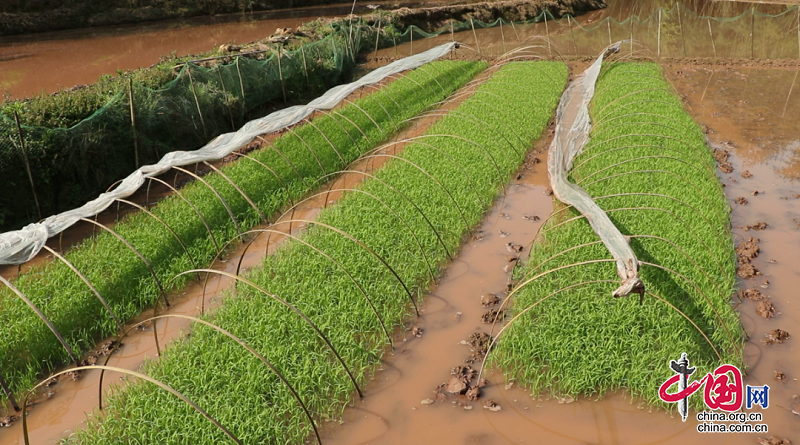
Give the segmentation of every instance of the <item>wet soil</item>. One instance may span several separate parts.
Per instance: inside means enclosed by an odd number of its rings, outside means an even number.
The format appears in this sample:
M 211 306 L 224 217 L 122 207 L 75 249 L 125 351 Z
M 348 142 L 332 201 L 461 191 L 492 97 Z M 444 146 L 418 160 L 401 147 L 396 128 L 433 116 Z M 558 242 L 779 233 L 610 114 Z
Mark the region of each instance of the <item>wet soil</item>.
M 100 381 L 100 370 L 90 370 L 52 380 L 33 399 L 28 412 L 28 424 L 29 432 L 35 443 L 54 443 L 85 423 L 86 414 L 98 406 L 98 388 Z M 82 364 L 104 363 L 108 357 L 108 366 L 137 370 L 145 360 L 156 358 L 158 354 L 152 322 L 141 323 L 154 315 L 154 311 L 147 311 L 126 325 L 126 329 L 131 330 L 121 346 L 114 338 L 105 341 L 83 357 Z M 313 220 L 324 208 L 340 199 L 344 189 L 355 187 L 367 177 L 356 173 L 343 173 L 279 217 L 274 223 L 257 227 L 255 229 L 269 228 L 296 235 L 304 230 L 308 223 L 281 223 L 294 219 Z M 169 296 L 172 306 L 169 310 L 159 309 L 157 315 L 170 314 L 194 316 L 213 309 L 233 285 L 233 279 L 220 275 L 210 275 L 207 284 L 201 278 Z M 273 253 L 288 237 L 277 234 L 264 234 L 251 241 L 239 244 L 224 258 L 212 265 L 212 269 L 235 274 L 239 268 L 244 271 L 260 264 L 265 256 Z M 378 153 L 399 154 L 406 145 L 405 140 L 422 134 L 442 116 L 435 114 L 415 120 L 413 124 L 393 136 Z M 19 416 L 8 406 L 0 406 L 0 445 L 19 445 L 23 443 L 23 431 Z M 156 324 L 159 346 L 187 335 L 191 323 L 188 319 L 166 318 Z M 355 163 L 348 169 L 369 173 L 379 169 L 390 157 L 373 157 Z M 452 110 L 471 95 L 463 94 L 440 105 L 438 111 Z M 120 373 L 107 372 L 103 380 L 103 393 L 123 377 Z M 457 91 L 454 96 L 472 91 L 487 74 L 482 74 L 471 84 Z M 409 333 L 411 338 L 421 338 L 425 332 L 424 326 L 415 326 Z M 357 91 L 347 98 L 354 101 L 354 95 L 363 94 Z

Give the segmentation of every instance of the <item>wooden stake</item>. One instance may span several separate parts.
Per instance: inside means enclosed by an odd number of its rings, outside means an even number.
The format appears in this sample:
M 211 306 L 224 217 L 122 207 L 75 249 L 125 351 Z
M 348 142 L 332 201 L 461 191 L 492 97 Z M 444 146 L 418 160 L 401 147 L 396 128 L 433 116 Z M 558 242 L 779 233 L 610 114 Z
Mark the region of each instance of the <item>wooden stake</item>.
M 515 28 L 515 25 L 513 21 L 510 21 L 512 28 L 512 29 L 515 34 L 516 38 L 519 44 L 521 41 L 518 33 Z
M 629 19 L 630 23 L 630 55 L 632 58 L 633 54 L 633 17 L 632 15 Z
M 243 84 L 243 80 L 241 74 L 239 66 L 239 57 L 237 57 L 235 62 L 238 76 L 239 77 L 240 89 L 242 96 L 242 100 L 243 110 L 245 113 L 247 112 L 245 96 L 245 92 Z
M 474 26 L 474 22 L 472 18 L 470 18 L 470 22 L 472 29 L 473 34 L 475 41 L 476 48 L 478 52 L 479 57 L 483 56 L 482 55 L 479 44 L 476 32 Z
M 503 48 L 503 53 L 504 55 L 507 51 L 506 50 L 506 44 L 504 36 L 503 27 L 503 22 L 502 18 L 499 19 L 499 23 L 500 29 L 502 42 Z
M 207 130 L 202 113 L 195 87 L 193 82 L 193 78 L 191 72 L 191 65 L 186 65 L 186 69 L 189 77 L 191 90 L 192 90 L 198 112 L 204 132 L 205 138 L 208 139 L 208 134 Z
M 547 21 L 547 15 L 550 11 L 546 10 L 544 12 L 544 20 L 546 31 L 546 37 L 548 45 L 548 50 L 549 56 L 552 56 L 552 52 L 550 39 L 549 34 L 549 29 Z
M 578 54 L 577 44 L 575 39 L 574 32 L 571 22 L 571 19 L 569 15 L 567 15 L 568 23 L 569 26 L 575 52 L 576 57 Z
M 379 15 L 378 22 L 378 28 L 377 28 L 375 44 L 374 57 L 377 58 L 377 53 L 378 49 L 379 41 L 381 26 L 381 20 Z
M 751 7 L 751 30 L 750 34 L 751 40 L 751 51 L 750 58 L 753 59 L 754 57 L 754 29 L 755 9 Z
M 228 109 L 230 121 L 232 126 L 232 131 L 236 131 L 236 127 L 233 118 L 231 106 L 229 98 L 224 82 L 221 72 L 221 68 L 217 68 L 218 76 L 219 74 L 220 82 L 222 87 L 223 93 L 225 96 L 227 109 Z M 149 183 L 148 185 L 148 193 L 149 191 Z
M 681 36 L 682 45 L 683 57 L 687 56 L 686 50 L 686 46 L 684 32 L 682 24 L 682 21 L 680 9 L 680 3 L 676 2 L 676 10 L 678 18 L 679 24 L 679 28 Z
M 14 110 L 14 116 L 18 132 L 18 135 L 20 142 L 21 151 L 27 174 L 30 183 L 33 196 L 39 220 L 41 220 L 42 216 L 34 183 L 27 155 L 22 131 L 20 123 L 18 114 L 16 110 Z
M 412 24 L 409 28 L 410 40 L 410 55 L 413 55 L 413 26 Z
M 138 137 L 136 127 L 135 114 L 133 92 L 133 81 L 131 76 L 129 79 L 128 93 L 129 91 L 129 97 L 130 115 L 132 132 L 134 145 L 134 149 L 135 167 L 138 168 L 140 164 L 139 163 L 139 154 Z
M 711 24 L 710 22 L 710 18 L 707 19 L 710 38 L 712 45 L 713 52 L 715 59 L 717 56 L 717 54 L 714 41 Z
M 281 47 L 279 44 L 277 47 L 277 56 L 279 72 L 279 76 L 281 84 L 282 94 L 284 102 L 287 102 L 284 79 L 282 71 L 281 56 Z
M 661 23 L 662 9 L 664 8 L 659 8 L 658 15 L 658 21 L 657 42 L 657 57 L 660 58 L 660 54 L 661 32 Z
M 305 45 L 300 45 L 303 62 L 303 65 L 308 88 L 311 89 L 306 59 L 304 48 Z

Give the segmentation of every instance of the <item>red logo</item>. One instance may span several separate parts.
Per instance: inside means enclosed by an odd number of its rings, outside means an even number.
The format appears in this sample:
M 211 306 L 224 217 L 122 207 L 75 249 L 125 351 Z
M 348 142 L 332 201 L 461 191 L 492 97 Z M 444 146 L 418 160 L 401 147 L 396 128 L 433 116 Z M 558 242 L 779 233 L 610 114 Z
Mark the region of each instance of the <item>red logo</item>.
M 739 369 L 732 365 L 725 364 L 720 366 L 699 381 L 695 380 L 685 388 L 675 393 L 668 394 L 667 390 L 682 379 L 682 374 L 677 374 L 665 381 L 659 388 L 659 398 L 668 403 L 678 402 L 704 387 L 704 402 L 711 409 L 720 409 L 726 411 L 739 411 L 743 403 L 744 392 L 742 375 Z
M 659 388 L 659 398 L 668 403 L 677 403 L 684 422 L 688 414 L 688 397 L 703 388 L 704 402 L 712 410 L 721 410 L 731 412 L 740 410 L 744 402 L 744 390 L 742 373 L 736 366 L 725 364 L 718 367 L 711 373 L 706 374 L 702 379 L 688 383 L 688 376 L 695 372 L 695 368 L 689 367 L 689 363 L 685 352 L 678 361 L 670 360 L 670 367 L 676 374 L 665 381 Z M 671 393 L 667 392 L 674 384 L 678 384 L 678 391 Z

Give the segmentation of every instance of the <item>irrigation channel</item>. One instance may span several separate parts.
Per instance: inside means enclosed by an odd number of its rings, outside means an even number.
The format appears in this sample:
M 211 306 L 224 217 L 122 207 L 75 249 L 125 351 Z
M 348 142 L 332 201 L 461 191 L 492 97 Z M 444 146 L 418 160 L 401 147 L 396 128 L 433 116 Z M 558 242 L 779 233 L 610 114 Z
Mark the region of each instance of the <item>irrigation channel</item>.
M 323 443 L 577 443 L 756 443 L 756 435 L 698 435 L 692 415 L 684 424 L 676 412 L 667 413 L 621 391 L 611 391 L 601 397 L 535 397 L 495 368 L 488 369 L 478 402 L 450 395 L 436 388 L 451 380 L 451 369 L 470 357 L 469 334 L 491 330 L 480 318 L 486 311 L 480 299 L 492 291 L 503 299 L 508 288 L 510 265 L 519 254 L 508 251 L 508 242 L 528 247 L 553 209 L 553 200 L 547 195 L 546 150 L 549 138 L 539 139 L 506 194 L 497 200 L 437 284 L 429 289 L 421 300 L 420 317 L 394 333 L 395 352 L 383 357 L 378 373 L 362 389 L 366 398 L 344 409 L 343 422 L 327 422 L 321 427 Z M 754 289 L 767 298 L 759 301 L 733 296 L 733 303 L 747 334 L 743 360 L 747 367 L 745 384 L 770 384 L 771 407 L 763 413 L 772 435 L 799 442 L 798 431 L 800 355 L 796 353 L 795 338 L 780 344 L 763 344 L 766 335 L 777 327 L 794 334 L 800 326 L 800 309 L 794 296 L 800 283 L 797 270 L 800 235 L 800 167 L 800 131 L 795 124 L 798 109 L 797 67 L 783 61 L 781 68 L 762 61 L 733 61 L 673 59 L 662 61 L 663 71 L 691 116 L 702 128 L 720 166 L 717 172 L 731 206 L 731 232 L 736 245 L 751 237 L 759 238 L 760 255 L 750 261 L 757 272 L 738 278 L 738 290 Z M 88 371 L 76 383 L 63 378 L 53 387 L 54 395 L 31 408 L 32 438 L 54 441 L 83 420 L 83 410 L 97 403 L 97 371 Z M 135 332 L 111 358 L 110 365 L 138 368 L 144 355 L 153 356 L 152 331 Z M 429 41 L 417 41 L 377 52 L 377 60 L 418 52 L 450 38 L 444 35 Z M 169 313 L 196 313 L 202 286 L 195 284 L 185 288 Z M 484 56 L 499 54 L 510 45 L 507 35 L 492 39 L 482 37 L 500 34 L 498 29 L 477 30 L 477 42 L 491 42 L 481 47 Z M 538 37 L 548 33 L 538 24 L 520 32 L 520 41 L 537 42 L 537 53 L 546 57 L 553 48 Z M 337 191 L 307 205 L 291 219 L 311 221 L 322 207 L 338 200 Z M 210 281 L 204 304 L 214 308 L 231 280 L 220 276 Z M 243 258 L 244 269 L 259 264 L 267 247 L 261 236 Z M 176 338 L 187 323 L 169 319 L 159 324 L 159 338 Z M 235 270 L 243 249 L 241 245 L 213 268 L 225 271 Z M 0 443 L 21 443 L 19 422 L 0 432 Z M 363 175 L 352 173 L 329 188 L 352 188 Z M 399 139 L 423 135 L 429 126 L 427 122 L 393 137 Z M 380 157 L 361 162 L 355 169 L 377 170 L 384 160 Z M 584 70 L 585 62 L 569 62 L 572 74 Z M 488 400 L 496 401 L 499 411 L 482 408 Z M 107 373 L 107 381 L 119 379 L 119 374 Z M 645 306 L 656 304 L 650 299 L 645 299 Z M 637 48 L 637 56 L 649 55 Z M 611 298 L 605 290 L 600 298 Z

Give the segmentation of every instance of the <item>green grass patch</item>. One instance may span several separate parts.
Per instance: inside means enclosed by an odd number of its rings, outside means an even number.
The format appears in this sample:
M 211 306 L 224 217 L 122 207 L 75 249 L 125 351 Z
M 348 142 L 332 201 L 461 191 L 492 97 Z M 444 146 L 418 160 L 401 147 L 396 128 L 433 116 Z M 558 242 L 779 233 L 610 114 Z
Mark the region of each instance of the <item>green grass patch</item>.
M 566 65 L 554 62 L 526 62 L 505 65 L 458 108 L 457 115 L 446 116 L 429 129 L 423 143 L 412 143 L 399 155 L 407 161 L 391 160 L 375 174 L 380 180 L 366 180 L 359 188 L 377 197 L 391 209 L 363 193 L 349 193 L 319 216 L 318 221 L 338 228 L 364 242 L 393 268 L 417 297 L 432 283 L 420 247 L 439 270 L 446 264 L 447 256 L 436 235 L 437 231 L 450 253 L 457 250 L 465 236 L 479 221 L 551 117 L 567 78 Z M 194 324 L 190 338 L 172 343 L 160 359 L 145 363 L 144 372 L 182 392 L 226 426 L 245 443 L 301 443 L 311 435 L 311 428 L 285 386 L 260 362 L 235 343 L 209 328 Z M 328 336 L 362 386 L 375 370 L 388 345 L 377 318 L 356 286 L 336 265 L 300 242 L 287 241 L 276 254 L 265 258 L 261 266 L 246 273 L 250 280 L 297 306 Z M 237 297 L 229 296 L 209 320 L 243 339 L 271 361 L 290 381 L 317 419 L 338 419 L 355 392 L 345 372 L 313 330 L 290 310 L 244 284 L 239 286 Z M 110 444 L 133 440 L 139 443 L 225 443 L 230 440 L 193 410 L 169 394 L 141 381 L 119 390 L 109 398 L 110 409 L 103 420 L 91 420 L 88 428 L 75 433 L 68 443 Z M 390 330 L 409 318 L 410 301 L 399 281 L 374 257 L 348 239 L 316 223 L 301 238 L 339 261 L 363 287 Z M 419 210 L 401 195 L 398 190 L 417 205 Z M 436 231 L 422 219 L 424 213 Z M 425 170 L 434 180 L 410 163 Z
M 519 277 L 521 283 L 540 274 L 544 275 L 518 290 L 512 305 L 516 314 L 535 304 L 502 335 L 492 359 L 509 377 L 530 388 L 534 395 L 595 396 L 621 388 L 654 405 L 665 406 L 658 398 L 658 386 L 673 374 L 667 364 L 685 351 L 700 377 L 723 362 L 742 367 L 742 328 L 729 300 L 735 288 L 735 260 L 728 216 L 730 210 L 715 171 L 715 164 L 703 135 L 655 64 L 617 63 L 604 67 L 590 109 L 594 126 L 586 149 L 575 161 L 570 180 L 587 189 L 624 235 L 633 235 L 631 244 L 639 260 L 671 269 L 642 265 L 641 276 L 648 290 L 670 304 L 647 294 L 641 306 L 637 297 L 613 299 L 610 292 L 619 284 L 614 262 L 569 266 L 581 262 L 612 257 L 578 211 L 557 204 L 555 214 L 544 226 Z M 692 403 L 702 404 L 702 398 L 693 398 Z
M 315 189 L 323 175 L 346 167 L 339 156 L 349 163 L 393 133 L 398 125 L 446 97 L 484 68 L 484 63 L 448 61 L 439 61 L 410 72 L 376 92 L 330 114 L 314 119 L 314 125 L 302 125 L 278 138 L 270 148 L 249 154 L 271 168 L 275 175 L 256 162 L 246 159 L 223 166 L 222 170 L 258 207 L 264 215 L 272 215 L 289 202 Z M 134 213 L 113 228 L 150 261 L 162 283 L 185 270 L 209 264 L 217 252 L 212 239 L 200 218 L 191 206 L 176 195 L 160 201 L 151 211 L 172 228 L 188 247 L 190 255 L 186 254 L 178 241 L 161 223 L 145 213 Z M 98 339 L 114 334 L 116 328 L 112 318 L 77 275 L 62 263 L 55 261 L 33 270 L 16 281 L 16 286 L 43 311 L 74 350 L 80 353 L 89 350 Z M 127 320 L 151 305 L 159 296 L 158 288 L 145 264 L 125 245 L 109 234 L 103 233 L 75 247 L 64 256 L 94 285 L 120 319 Z M 3 288 L 0 293 L 0 371 L 15 393 L 30 388 L 40 376 L 69 361 L 68 355 L 44 323 L 9 289 Z M 221 246 L 238 234 L 221 200 L 203 183 L 195 181 L 183 188 L 182 193 L 200 212 L 213 230 L 214 237 Z M 224 199 L 235 215 L 242 230 L 247 230 L 263 221 L 244 197 L 220 175 L 211 173 L 204 178 Z M 176 280 L 172 289 L 182 286 L 186 280 Z

